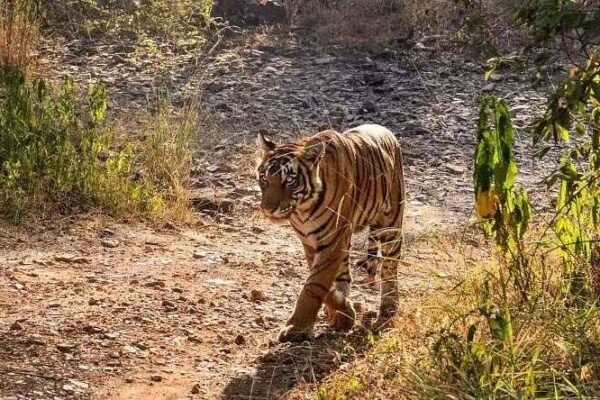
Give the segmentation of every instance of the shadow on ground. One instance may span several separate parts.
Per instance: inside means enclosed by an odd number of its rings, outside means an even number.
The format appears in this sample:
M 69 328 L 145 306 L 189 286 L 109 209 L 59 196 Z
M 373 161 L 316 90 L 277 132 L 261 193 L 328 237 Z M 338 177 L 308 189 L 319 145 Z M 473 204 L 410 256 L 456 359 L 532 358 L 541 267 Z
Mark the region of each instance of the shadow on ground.
M 355 359 L 357 354 L 362 354 L 370 346 L 369 333 L 363 329 L 346 334 L 324 333 L 311 342 L 288 345 L 279 345 L 267 354 L 259 359 L 254 373 L 236 376 L 228 383 L 221 396 L 223 400 L 259 399 L 264 400 L 278 399 L 298 385 L 315 384 L 334 371 L 342 364 Z

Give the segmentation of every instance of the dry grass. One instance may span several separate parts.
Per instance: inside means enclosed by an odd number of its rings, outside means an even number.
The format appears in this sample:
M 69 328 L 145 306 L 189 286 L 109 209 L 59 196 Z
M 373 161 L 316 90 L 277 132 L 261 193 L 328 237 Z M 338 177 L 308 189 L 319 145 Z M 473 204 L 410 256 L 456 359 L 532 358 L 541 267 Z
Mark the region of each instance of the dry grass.
M 15 0 L 0 3 L 0 67 L 6 70 L 17 70 L 28 72 L 35 62 L 34 56 L 38 41 L 39 35 L 36 22 L 38 15 L 38 6 L 36 0 Z
M 325 44 L 339 44 L 362 48 L 375 49 L 394 45 L 409 38 L 419 32 L 431 34 L 446 30 L 458 22 L 459 12 L 462 7 L 454 1 L 448 0 L 438 0 L 433 2 L 388 0 L 346 0 L 335 3 L 335 5 L 313 0 L 301 5 L 293 1 L 288 2 L 288 11 L 289 19 L 302 25 L 314 28 L 316 38 Z
M 417 41 L 423 41 L 426 46 L 436 45 L 443 48 L 454 47 L 458 44 L 473 47 L 478 51 L 493 47 L 503 48 L 520 38 L 520 34 L 511 29 L 508 20 L 510 14 L 511 0 L 496 1 L 486 0 L 478 3 L 462 2 L 451 0 L 422 1 L 416 0 L 341 0 L 336 2 L 319 0 L 300 2 L 296 0 L 288 0 L 285 4 L 287 9 L 288 21 L 313 31 L 315 40 L 324 45 L 339 45 L 372 51 L 378 51 L 388 48 L 395 48 L 413 44 Z
M 362 358 L 332 376 L 313 393 L 316 399 L 487 399 L 590 398 L 600 392 L 600 312 L 594 302 L 582 301 L 576 302 L 564 292 L 565 280 L 558 255 L 531 258 L 531 272 L 536 283 L 531 288 L 528 301 L 523 302 L 522 295 L 511 283 L 502 257 L 480 260 L 459 285 L 442 290 L 421 300 L 415 299 L 403 305 L 395 327 L 386 335 Z M 455 249 L 465 248 L 465 243 L 446 249 L 460 259 Z M 290 398 L 299 399 L 304 394 L 294 393 Z M 500 316 L 509 322 L 505 327 Z
M 160 192 L 166 201 L 167 206 L 164 211 L 164 217 L 182 222 L 190 222 L 192 218 L 190 210 L 190 183 L 192 164 L 193 139 L 197 132 L 199 121 L 199 104 L 194 101 L 187 104 L 181 109 L 176 112 L 171 104 L 162 100 L 157 103 L 156 110 L 152 113 L 147 113 L 141 117 L 141 126 L 138 145 L 139 158 L 138 163 L 138 172 L 144 180 L 148 182 Z

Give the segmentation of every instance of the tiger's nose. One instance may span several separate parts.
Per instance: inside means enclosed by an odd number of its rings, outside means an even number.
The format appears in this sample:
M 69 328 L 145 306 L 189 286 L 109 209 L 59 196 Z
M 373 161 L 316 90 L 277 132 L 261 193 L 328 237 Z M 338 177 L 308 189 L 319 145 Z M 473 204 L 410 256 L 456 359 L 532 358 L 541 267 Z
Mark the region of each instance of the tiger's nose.
M 271 202 L 264 200 L 261 203 L 261 209 L 265 212 L 270 214 L 276 211 L 278 207 L 278 204 L 273 203 L 275 202 Z

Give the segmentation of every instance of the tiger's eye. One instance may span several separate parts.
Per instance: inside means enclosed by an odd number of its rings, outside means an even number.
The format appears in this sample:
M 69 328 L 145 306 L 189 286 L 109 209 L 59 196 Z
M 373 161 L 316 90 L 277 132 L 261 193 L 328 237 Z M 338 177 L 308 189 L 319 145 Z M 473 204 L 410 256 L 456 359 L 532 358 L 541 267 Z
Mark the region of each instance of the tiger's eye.
M 261 175 L 259 178 L 259 186 L 261 187 L 265 187 L 267 184 L 267 182 L 264 176 L 265 175 Z

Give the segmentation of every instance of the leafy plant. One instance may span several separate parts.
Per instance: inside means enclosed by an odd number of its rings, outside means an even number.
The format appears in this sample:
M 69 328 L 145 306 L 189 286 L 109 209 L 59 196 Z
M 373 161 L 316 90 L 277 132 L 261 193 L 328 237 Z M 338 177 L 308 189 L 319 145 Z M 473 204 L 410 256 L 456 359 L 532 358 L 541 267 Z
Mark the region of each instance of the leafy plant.
M 134 172 L 139 169 L 140 160 L 167 154 L 164 150 L 155 150 L 171 146 L 171 140 L 165 132 L 152 138 L 153 151 L 150 146 L 141 146 L 134 141 L 120 141 L 111 125 L 107 122 L 108 100 L 104 87 L 98 84 L 89 86 L 87 101 L 83 104 L 77 97 L 73 79 L 67 78 L 58 93 L 42 79 L 27 81 L 20 71 L 0 73 L 0 94 L 5 99 L 0 104 L 0 212 L 18 221 L 31 209 L 43 212 L 71 213 L 99 207 L 110 213 L 160 213 L 172 200 L 170 193 L 174 191 L 185 191 L 185 164 L 169 164 L 162 175 L 151 173 L 141 180 Z M 177 147 L 168 151 L 169 161 L 189 159 L 188 143 L 191 120 L 185 123 L 187 135 L 176 135 L 179 141 Z M 177 168 L 177 176 L 169 176 L 170 167 Z

